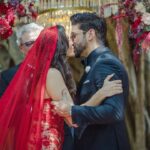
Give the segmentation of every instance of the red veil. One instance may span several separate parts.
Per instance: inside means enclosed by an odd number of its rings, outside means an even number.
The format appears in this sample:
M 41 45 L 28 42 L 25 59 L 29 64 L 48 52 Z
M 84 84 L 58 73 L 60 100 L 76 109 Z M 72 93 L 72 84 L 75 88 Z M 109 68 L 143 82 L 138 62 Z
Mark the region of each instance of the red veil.
M 30 50 L 28 54 L 18 70 L 10 84 L 0 100 L 0 150 L 6 150 L 10 149 L 21 150 L 27 150 L 27 141 L 30 135 L 31 129 L 31 124 L 33 121 L 37 123 L 35 130 L 36 135 L 34 140 L 36 143 L 37 147 L 34 148 L 37 150 L 38 145 L 40 137 L 40 124 L 41 116 L 43 105 L 43 101 L 46 79 L 47 73 L 53 58 L 55 52 L 58 36 L 58 32 L 57 27 L 52 27 L 46 29 L 42 31 L 35 43 Z

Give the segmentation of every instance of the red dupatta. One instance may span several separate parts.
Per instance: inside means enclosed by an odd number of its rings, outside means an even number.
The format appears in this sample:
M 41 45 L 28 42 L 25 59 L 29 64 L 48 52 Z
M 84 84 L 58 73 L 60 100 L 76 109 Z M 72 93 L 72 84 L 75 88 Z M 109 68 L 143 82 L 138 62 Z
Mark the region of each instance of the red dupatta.
M 36 150 L 38 146 L 40 137 L 40 132 L 41 128 L 40 127 L 42 110 L 43 106 L 44 93 L 47 73 L 52 61 L 56 48 L 58 36 L 58 32 L 57 27 L 52 27 L 43 30 L 34 44 L 20 67 L 3 95 L 0 100 L 0 150 L 27 150 L 27 142 L 29 138 L 31 131 L 31 126 L 32 122 L 36 122 L 37 126 L 35 130 L 36 136 L 34 137 L 35 145 Z

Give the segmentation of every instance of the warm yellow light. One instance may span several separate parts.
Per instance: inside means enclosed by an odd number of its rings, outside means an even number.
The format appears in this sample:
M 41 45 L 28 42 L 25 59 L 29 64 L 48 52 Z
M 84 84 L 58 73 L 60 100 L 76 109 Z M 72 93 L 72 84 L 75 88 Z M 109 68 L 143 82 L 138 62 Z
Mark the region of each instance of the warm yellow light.
M 80 8 L 78 9 L 73 9 L 69 8 L 71 9 L 55 10 L 50 10 L 44 13 L 39 15 L 37 19 L 37 23 L 42 25 L 45 26 L 52 26 L 57 24 L 61 24 L 62 25 L 66 28 L 66 31 L 69 35 L 70 29 L 70 21 L 69 19 L 71 15 L 76 13 L 79 12 L 91 12 L 91 10 L 87 9 L 83 8 L 85 9 Z

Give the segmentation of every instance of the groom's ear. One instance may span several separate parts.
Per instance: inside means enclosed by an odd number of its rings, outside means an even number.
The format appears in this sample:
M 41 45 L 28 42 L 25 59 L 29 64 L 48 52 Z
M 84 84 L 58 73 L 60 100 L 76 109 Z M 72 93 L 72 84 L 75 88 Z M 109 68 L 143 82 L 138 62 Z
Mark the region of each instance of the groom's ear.
M 86 35 L 88 40 L 90 41 L 94 39 L 95 37 L 96 39 L 96 34 L 94 28 L 93 30 L 92 28 L 88 30 Z

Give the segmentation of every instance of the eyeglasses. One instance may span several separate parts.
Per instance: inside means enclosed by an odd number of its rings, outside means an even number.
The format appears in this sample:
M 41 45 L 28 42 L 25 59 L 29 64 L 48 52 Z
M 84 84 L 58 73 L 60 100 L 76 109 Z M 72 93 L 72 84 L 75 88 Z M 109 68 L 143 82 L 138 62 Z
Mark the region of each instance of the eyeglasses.
M 83 36 L 86 32 L 87 31 L 82 31 L 84 32 L 74 33 L 75 32 L 71 33 L 70 39 L 71 37 L 72 41 L 74 39 L 78 36 L 76 35 L 79 35 L 83 33 Z
M 29 47 L 36 41 L 26 41 L 28 42 L 21 43 L 21 45 L 26 45 L 24 46 Z

